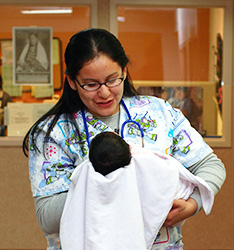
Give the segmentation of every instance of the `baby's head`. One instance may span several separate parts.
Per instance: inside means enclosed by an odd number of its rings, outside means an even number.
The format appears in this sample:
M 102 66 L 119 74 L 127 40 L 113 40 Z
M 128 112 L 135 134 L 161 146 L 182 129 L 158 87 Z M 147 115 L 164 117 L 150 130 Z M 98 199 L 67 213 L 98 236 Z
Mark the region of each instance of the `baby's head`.
M 113 132 L 102 132 L 94 137 L 91 142 L 89 154 L 89 158 L 95 170 L 103 175 L 106 175 L 115 170 L 122 167 L 126 166 L 130 163 L 131 159 L 131 154 L 129 146 L 119 135 Z

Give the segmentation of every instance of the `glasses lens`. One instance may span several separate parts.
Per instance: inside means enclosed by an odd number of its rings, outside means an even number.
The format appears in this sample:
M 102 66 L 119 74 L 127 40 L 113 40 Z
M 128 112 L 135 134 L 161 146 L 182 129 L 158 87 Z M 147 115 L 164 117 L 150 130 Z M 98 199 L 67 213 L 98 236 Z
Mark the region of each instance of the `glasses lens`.
M 83 88 L 88 91 L 93 91 L 97 90 L 100 86 L 99 83 L 90 83 L 83 85 Z
M 110 87 L 114 87 L 119 85 L 123 80 L 123 78 L 115 78 L 117 79 L 113 79 L 107 82 L 106 85 L 106 86 Z
M 102 84 L 94 82 L 93 82 L 85 84 L 81 86 L 80 84 L 80 86 L 87 91 L 94 91 L 98 89 L 103 85 L 107 85 L 106 86 L 111 88 L 114 87 L 118 86 L 123 81 L 123 77 L 119 78 L 112 79 L 110 80 L 105 83 L 100 83 Z

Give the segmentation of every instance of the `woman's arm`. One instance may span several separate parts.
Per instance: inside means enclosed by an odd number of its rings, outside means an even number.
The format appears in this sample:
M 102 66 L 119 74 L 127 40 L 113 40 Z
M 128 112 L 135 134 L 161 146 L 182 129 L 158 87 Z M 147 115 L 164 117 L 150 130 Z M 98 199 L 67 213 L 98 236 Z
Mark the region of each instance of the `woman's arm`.
M 67 195 L 67 192 L 64 192 L 48 196 L 34 197 L 34 202 L 36 210 L 36 215 L 40 226 L 44 233 L 49 234 L 59 233 L 60 219 L 62 215 L 63 210 Z
M 208 155 L 203 159 L 199 161 L 195 164 L 189 167 L 188 166 L 188 170 L 196 176 L 198 176 L 205 180 L 210 187 L 213 191 L 215 196 L 216 195 L 222 186 L 226 178 L 226 171 L 224 165 L 220 159 L 213 153 L 212 153 Z
M 29 173 L 31 184 L 32 193 L 33 195 L 37 219 L 42 230 L 47 234 L 51 234 L 58 233 L 60 221 L 70 184 L 70 178 L 75 166 L 79 164 L 78 160 L 82 160 L 78 157 L 79 153 L 78 150 L 73 152 L 69 148 L 70 144 L 66 144 L 67 137 L 61 136 L 61 132 L 66 130 L 71 131 L 74 129 L 66 119 L 62 116 L 63 126 L 59 127 L 56 124 L 49 137 L 46 139 L 46 132 L 50 123 L 53 121 L 49 118 L 38 125 L 38 129 L 39 133 L 36 131 L 34 135 L 35 141 L 31 140 L 34 136 L 30 134 L 29 139 L 30 142 L 29 147 Z M 52 154 L 48 154 L 52 148 Z M 35 142 L 37 147 L 34 146 Z
M 187 168 L 193 173 L 193 174 L 200 177 L 206 181 L 213 191 L 215 196 L 217 194 L 224 182 L 226 177 L 226 173 L 225 168 L 223 164 L 219 158 L 213 153 L 212 153 L 207 156 L 195 164 Z M 191 196 L 187 201 L 183 200 L 176 200 L 173 202 L 173 206 L 164 224 L 164 226 L 170 227 L 181 221 L 190 217 L 202 208 L 202 204 L 198 189 L 195 189 Z

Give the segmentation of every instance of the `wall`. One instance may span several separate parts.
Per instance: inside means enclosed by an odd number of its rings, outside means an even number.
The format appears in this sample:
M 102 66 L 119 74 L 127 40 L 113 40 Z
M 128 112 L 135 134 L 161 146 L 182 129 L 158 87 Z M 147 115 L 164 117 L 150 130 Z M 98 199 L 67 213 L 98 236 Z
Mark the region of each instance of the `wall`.
M 0 194 L 1 192 L 0 207 L 0 249 L 45 249 L 46 244 L 44 236 L 38 225 L 35 214 L 33 201 L 30 189 L 30 184 L 28 174 L 28 166 L 27 159 L 22 152 L 21 147 L 1 147 L 0 154 L 1 163 L 0 165 L 1 171 Z
M 212 212 L 209 216 L 205 216 L 203 212 L 201 212 L 197 215 L 189 219 L 182 228 L 182 232 L 184 237 L 185 250 L 199 249 L 203 250 L 208 249 L 224 250 L 225 249 L 234 250 L 233 234 L 234 236 L 234 211 L 233 207 L 234 203 L 234 187 L 233 183 L 234 175 L 234 170 L 233 166 L 234 158 L 234 149 L 233 145 L 234 139 L 234 133 L 232 133 L 232 139 L 231 137 L 232 144 L 232 148 L 215 148 L 214 150 L 216 154 L 220 157 L 225 165 L 227 173 L 227 177 L 225 182 L 220 192 L 217 194 Z M 232 117 L 231 127 L 233 132 L 234 128 L 234 109 L 232 109 L 231 117 Z M 234 95 L 234 89 L 232 85 L 232 96 Z M 234 101 L 232 97 L 232 108 L 234 106 Z
M 208 31 L 210 26 L 209 19 L 210 14 L 209 9 L 184 9 L 179 12 L 177 8 L 170 8 L 166 10 L 163 8 L 150 8 L 118 7 L 118 16 L 123 18 L 124 22 L 118 21 L 118 36 L 131 62 L 129 66 L 132 79 L 136 80 L 173 81 L 204 81 L 208 81 L 209 39 L 209 33 Z M 183 25 L 179 25 L 178 18 L 183 20 Z
M 1 171 L 0 194 L 0 249 L 4 249 L 15 250 L 13 249 L 41 250 L 46 248 L 46 244 L 44 236 L 39 227 L 35 215 L 33 201 L 31 195 L 29 178 L 28 177 L 28 167 L 27 158 L 23 155 L 20 145 L 13 147 L 0 147 L 0 157 L 1 161 L 0 166 Z M 214 148 L 215 152 L 223 161 L 227 170 L 227 179 L 222 189 L 217 195 L 212 213 L 206 217 L 203 212 L 189 219 L 182 228 L 182 231 L 184 236 L 185 250 L 203 250 L 207 249 L 212 250 L 217 250 L 234 249 L 233 234 L 234 236 L 234 211 L 233 207 L 234 203 L 234 184 L 233 186 L 234 172 L 233 164 L 234 160 L 234 134 L 232 133 L 232 148 Z M 104 15 L 99 14 L 99 25 L 102 27 L 107 26 L 108 14 Z M 100 0 L 98 9 L 108 10 L 109 1 L 105 0 Z M 232 130 L 234 130 L 234 108 L 231 113 L 232 119 Z M 232 86 L 232 94 L 234 97 L 234 89 Z M 234 104 L 234 101 L 232 101 L 232 108 Z

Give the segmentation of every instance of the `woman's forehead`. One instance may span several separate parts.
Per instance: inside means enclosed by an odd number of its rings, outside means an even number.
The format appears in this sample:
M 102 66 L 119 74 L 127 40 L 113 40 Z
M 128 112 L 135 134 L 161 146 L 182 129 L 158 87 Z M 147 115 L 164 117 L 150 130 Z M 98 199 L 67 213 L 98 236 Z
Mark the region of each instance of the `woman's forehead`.
M 120 65 L 116 62 L 114 61 L 110 58 L 104 55 L 100 55 L 85 63 L 79 72 L 79 75 L 85 75 L 89 77 L 93 77 L 97 75 L 104 75 L 102 74 L 109 75 L 116 73 L 114 72 L 118 73 L 121 69 Z

